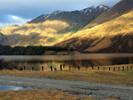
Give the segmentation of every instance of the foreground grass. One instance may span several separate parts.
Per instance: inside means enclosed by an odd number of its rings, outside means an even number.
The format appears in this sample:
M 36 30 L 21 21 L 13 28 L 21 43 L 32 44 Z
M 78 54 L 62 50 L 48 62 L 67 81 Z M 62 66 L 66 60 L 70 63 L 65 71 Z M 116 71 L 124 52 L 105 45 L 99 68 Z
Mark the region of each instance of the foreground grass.
M 100 71 L 65 71 L 49 72 L 43 72 L 35 71 L 37 72 L 27 71 L 16 71 L 2 70 L 1 72 L 0 70 L 0 75 L 11 75 L 16 76 L 31 77 L 48 78 L 55 79 L 68 80 L 85 81 L 100 83 L 106 83 L 111 84 L 122 85 L 133 86 L 133 70 L 129 71 L 112 72 Z
M 80 98 L 70 94 L 62 92 L 56 91 L 50 91 L 36 90 L 29 90 L 25 91 L 6 91 L 2 92 L 1 90 L 0 95 L 0 100 L 81 100 L 79 99 L 86 100 L 93 100 L 93 99 L 88 97 Z
M 58 91 L 52 91 L 36 90 L 24 90 L 22 91 L 3 91 L 5 92 L 0 91 L 0 100 L 96 100 L 95 98 L 89 97 L 78 97 L 74 95 L 69 94 L 69 93 Z M 112 97 L 108 97 L 103 100 L 119 100 L 117 99 Z

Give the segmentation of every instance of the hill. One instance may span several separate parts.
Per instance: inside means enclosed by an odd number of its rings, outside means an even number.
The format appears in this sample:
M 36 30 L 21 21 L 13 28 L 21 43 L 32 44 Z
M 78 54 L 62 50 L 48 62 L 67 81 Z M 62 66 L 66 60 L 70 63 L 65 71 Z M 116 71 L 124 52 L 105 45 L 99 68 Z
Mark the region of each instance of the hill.
M 66 48 L 68 48 L 82 52 L 101 52 L 108 53 L 133 52 L 133 1 L 129 0 L 121 0 L 121 1 L 109 9 L 108 7 L 102 5 L 95 8 L 94 7 L 90 7 L 79 11 L 73 11 L 69 12 L 65 11 L 57 11 L 47 15 L 42 15 L 36 18 L 24 25 L 20 26 L 12 26 L 4 28 L 0 30 L 2 32 L 2 36 L 1 42 L 3 42 L 3 36 L 6 37 L 7 41 L 8 41 L 9 45 L 16 46 L 26 46 L 31 45 L 38 46 L 42 45 L 43 46 L 60 46 Z
M 3 33 L 0 33 L 0 45 L 3 44 L 3 45 L 7 45 L 8 44 L 8 40 L 7 40 L 6 36 L 3 35 Z
M 67 40 L 57 43 L 58 46 L 63 46 L 76 49 L 83 52 L 118 52 L 133 52 L 133 32 L 133 10 L 130 11 L 118 17 L 111 20 L 110 20 L 98 25 L 91 28 L 87 28 L 80 31 L 70 36 L 66 36 L 65 39 Z
M 128 52 L 133 52 L 133 30 L 133 1 L 129 0 L 121 0 L 119 3 L 114 6 L 109 10 L 98 17 L 93 21 L 92 22 L 96 22 L 96 24 L 92 26 L 90 27 L 92 24 L 89 23 L 86 27 L 79 31 L 74 34 L 65 36 L 62 40 L 61 38 L 60 41 L 55 45 L 62 46 L 72 48 L 77 50 L 81 52 L 96 52 L 113 53 Z M 104 16 L 105 15 L 107 16 Z
M 73 29 L 71 30 L 76 29 L 75 30 L 83 27 L 89 23 L 89 22 L 93 20 L 98 16 L 109 9 L 111 9 L 107 6 L 103 5 L 100 5 L 96 7 L 89 7 L 81 10 L 69 11 L 56 11 L 50 14 L 45 14 L 41 15 L 38 17 L 29 22 L 30 23 L 38 23 L 43 22 L 49 20 L 57 20 L 64 21 L 68 23 L 72 26 L 73 26 Z M 70 32 L 71 29 L 69 29 Z
M 112 19 L 120 16 L 125 13 L 130 12 L 128 11 L 133 10 L 133 0 L 122 0 L 119 2 L 114 6 L 110 9 L 106 11 L 99 16 L 87 25 L 86 28 L 88 27 L 92 27 L 99 24 L 103 23 Z
M 96 7 L 92 7 L 86 8 L 82 10 L 73 11 L 67 12 L 69 11 L 57 11 L 47 15 L 42 15 L 25 24 L 21 26 L 15 26 L 17 25 L 5 27 L 1 29 L 0 30 L 6 37 L 8 40 L 9 45 L 14 46 L 27 46 L 31 45 L 38 46 L 42 45 L 43 46 L 50 46 L 52 45 L 61 38 L 65 36 L 63 35 L 75 33 L 76 31 L 80 29 L 86 25 L 95 18 L 105 11 L 109 9 L 107 6 L 98 6 Z M 3 44 L 3 42 L 0 43 Z

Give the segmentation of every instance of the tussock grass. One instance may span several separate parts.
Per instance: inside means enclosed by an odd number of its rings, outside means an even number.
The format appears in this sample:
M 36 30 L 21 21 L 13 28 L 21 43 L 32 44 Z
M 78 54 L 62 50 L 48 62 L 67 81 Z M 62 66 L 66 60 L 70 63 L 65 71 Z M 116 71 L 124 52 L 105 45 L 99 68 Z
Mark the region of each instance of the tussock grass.
M 0 91 L 0 100 L 98 100 L 92 97 L 80 97 L 73 95 L 70 94 L 65 92 L 59 91 L 52 91 L 36 90 L 29 90 L 25 91 L 26 90 L 22 91 L 3 91 L 5 92 Z M 103 100 L 119 100 L 112 97 L 108 97 Z
M 133 70 L 131 71 L 123 71 L 123 72 L 121 71 L 117 72 L 101 71 L 78 71 L 74 70 L 72 71 L 64 71 L 50 72 L 34 71 L 16 71 L 2 70 L 1 72 L 0 70 L 0 75 L 10 75 L 17 76 L 30 77 L 45 78 L 56 79 L 67 80 L 84 81 L 100 83 L 106 83 L 111 84 L 122 85 L 133 86 Z
M 8 91 L 0 92 L 0 100 L 79 100 L 79 97 L 77 97 L 73 95 L 59 91 L 51 91 L 37 90 L 28 90 L 26 91 Z M 82 100 L 94 100 L 88 97 L 84 97 L 86 98 L 82 98 Z
M 1 72 L 0 70 L 0 75 L 9 75 L 18 76 L 27 77 L 44 78 L 58 79 L 65 80 L 69 80 L 82 81 L 86 81 L 100 83 L 106 83 L 120 85 L 128 85 L 133 86 L 133 71 L 126 71 L 120 72 L 122 71 L 117 72 L 99 71 L 78 71 L 74 70 L 70 71 L 63 71 L 51 72 L 33 71 L 28 71 L 6 70 L 2 70 Z M 95 98 L 87 97 L 83 97 L 81 98 L 71 94 L 65 92 L 59 91 L 53 91 L 35 90 L 24 90 L 20 91 L 3 91 L 5 92 L 0 91 L 0 100 L 35 100 L 96 100 Z M 104 99 L 105 100 L 117 100 L 119 99 L 111 98 L 113 97 L 109 97 Z

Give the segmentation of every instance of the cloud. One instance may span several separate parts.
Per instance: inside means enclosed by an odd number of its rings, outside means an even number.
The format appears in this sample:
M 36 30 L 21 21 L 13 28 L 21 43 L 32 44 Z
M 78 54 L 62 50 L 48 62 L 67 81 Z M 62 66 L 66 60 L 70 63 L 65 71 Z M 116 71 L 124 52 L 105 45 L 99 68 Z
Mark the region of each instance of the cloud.
M 26 18 L 31 18 L 41 15 L 39 14 L 44 14 L 49 13 L 56 10 L 73 10 L 82 9 L 86 7 L 93 6 L 93 5 L 95 6 L 101 4 L 106 4 L 111 6 L 117 2 L 121 0 L 0 0 L 0 15 L 2 14 L 6 15 L 4 14 L 11 14 L 19 16 Z
M 31 19 L 26 19 L 18 16 L 12 15 L 7 15 L 7 20 L 12 23 L 23 24 L 28 21 Z
M 102 4 L 108 5 L 111 6 L 120 1 L 121 0 L 0 0 L 0 26 L 8 24 L 21 24 L 26 22 L 27 20 L 32 19 L 42 14 L 45 14 L 50 13 L 57 10 L 65 10 L 67 11 L 78 10 L 91 6 L 96 6 Z M 8 18 L 8 22 L 7 20 Z
M 12 25 L 21 25 L 29 21 L 30 21 L 30 19 L 26 19 L 15 15 L 7 15 L 0 18 L 4 19 L 0 21 L 0 27 L 2 27 Z

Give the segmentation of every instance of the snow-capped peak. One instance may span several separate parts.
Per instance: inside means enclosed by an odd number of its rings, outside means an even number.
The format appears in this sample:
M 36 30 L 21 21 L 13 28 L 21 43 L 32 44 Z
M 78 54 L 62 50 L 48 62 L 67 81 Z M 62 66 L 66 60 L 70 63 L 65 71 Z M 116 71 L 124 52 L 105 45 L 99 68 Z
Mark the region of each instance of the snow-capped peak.
M 108 8 L 109 10 L 109 7 L 105 5 L 101 5 L 97 6 L 98 8 L 107 10 Z

